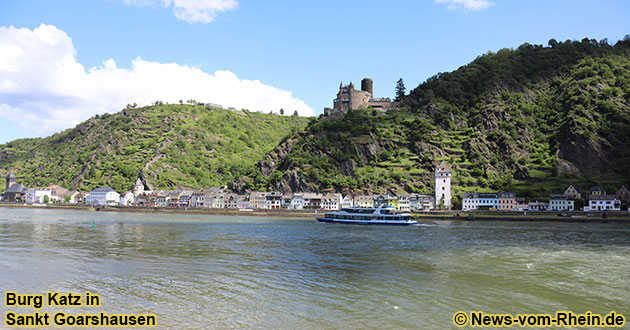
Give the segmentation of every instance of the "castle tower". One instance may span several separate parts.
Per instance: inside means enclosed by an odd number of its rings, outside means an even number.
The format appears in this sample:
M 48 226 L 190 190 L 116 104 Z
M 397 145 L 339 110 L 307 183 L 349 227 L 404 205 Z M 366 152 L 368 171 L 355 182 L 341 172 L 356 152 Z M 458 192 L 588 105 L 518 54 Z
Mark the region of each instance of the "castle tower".
M 435 172 L 435 206 L 437 210 L 439 208 L 451 210 L 451 178 L 452 174 L 451 169 L 448 164 L 444 161 L 442 161 L 439 166 L 436 167 Z
M 16 182 L 17 178 L 16 178 L 15 174 L 11 173 L 9 173 L 6 178 L 6 189 L 4 190 L 8 190 L 12 185 L 16 184 Z
M 134 184 L 132 194 L 133 192 L 134 197 L 136 197 L 144 192 L 144 185 L 140 178 L 138 178 Z
M 373 98 L 373 80 L 369 78 L 364 78 L 361 82 L 361 90 L 369 93 L 371 98 L 372 96 Z

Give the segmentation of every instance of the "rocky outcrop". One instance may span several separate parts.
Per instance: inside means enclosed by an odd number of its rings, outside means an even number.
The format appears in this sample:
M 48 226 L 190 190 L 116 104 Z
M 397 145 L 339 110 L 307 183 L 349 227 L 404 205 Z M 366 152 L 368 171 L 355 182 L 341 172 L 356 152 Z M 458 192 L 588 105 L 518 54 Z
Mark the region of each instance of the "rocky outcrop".
M 596 138 L 587 140 L 584 136 L 569 133 L 563 139 L 557 154 L 560 159 L 564 159 L 574 165 L 568 169 L 562 162 L 557 164 L 558 170 L 581 173 L 600 174 L 605 173 L 610 171 L 611 164 L 609 160 L 613 158 L 610 154 L 610 147 L 607 142 Z

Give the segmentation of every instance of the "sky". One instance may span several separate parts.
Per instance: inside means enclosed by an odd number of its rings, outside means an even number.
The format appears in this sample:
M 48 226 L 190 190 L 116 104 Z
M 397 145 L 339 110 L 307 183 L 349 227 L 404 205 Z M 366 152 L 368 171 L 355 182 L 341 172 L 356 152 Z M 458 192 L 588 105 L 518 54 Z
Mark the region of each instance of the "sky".
M 374 97 L 393 97 L 396 81 L 402 77 L 409 90 L 437 73 L 451 71 L 490 51 L 517 47 L 524 42 L 546 45 L 548 40 L 608 39 L 612 44 L 630 33 L 630 2 L 622 0 L 544 0 L 435 0 L 347 1 L 157 0 L 1 0 L 0 5 L 0 143 L 22 138 L 46 136 L 75 125 L 96 114 L 113 113 L 132 103 L 147 105 L 158 100 L 173 103 L 190 99 L 232 107 L 266 112 L 284 110 L 287 115 L 295 111 L 304 116 L 318 115 L 331 105 L 341 83 L 354 82 L 356 87 L 365 76 L 374 79 Z

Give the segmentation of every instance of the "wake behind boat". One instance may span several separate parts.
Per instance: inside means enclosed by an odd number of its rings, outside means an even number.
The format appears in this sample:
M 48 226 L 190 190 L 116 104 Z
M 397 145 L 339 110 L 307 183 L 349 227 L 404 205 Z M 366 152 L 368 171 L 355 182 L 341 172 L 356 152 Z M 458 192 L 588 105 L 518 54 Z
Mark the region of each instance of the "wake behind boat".
M 382 225 L 400 225 L 404 226 L 413 225 L 417 225 L 417 221 L 411 219 L 411 215 L 408 213 L 403 213 L 399 214 L 395 213 L 393 208 L 384 208 L 380 206 L 377 208 L 367 208 L 359 207 L 343 208 L 338 211 L 325 213 L 323 218 L 315 218 L 320 222 L 344 223 L 353 224 Z

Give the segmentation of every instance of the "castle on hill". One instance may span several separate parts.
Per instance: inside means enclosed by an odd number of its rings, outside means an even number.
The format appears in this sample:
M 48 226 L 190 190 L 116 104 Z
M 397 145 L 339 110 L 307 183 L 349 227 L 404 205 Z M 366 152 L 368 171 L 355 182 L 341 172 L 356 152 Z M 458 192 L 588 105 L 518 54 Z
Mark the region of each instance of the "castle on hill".
M 373 80 L 369 78 L 364 78 L 361 82 L 361 90 L 355 90 L 353 83 L 344 86 L 341 82 L 337 96 L 333 101 L 333 108 L 324 108 L 324 114 L 328 116 L 331 115 L 342 115 L 351 110 L 355 110 L 369 107 L 386 111 L 393 107 L 393 102 L 388 98 L 373 98 Z

